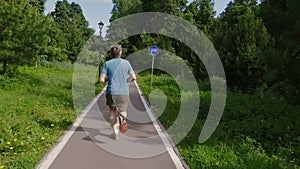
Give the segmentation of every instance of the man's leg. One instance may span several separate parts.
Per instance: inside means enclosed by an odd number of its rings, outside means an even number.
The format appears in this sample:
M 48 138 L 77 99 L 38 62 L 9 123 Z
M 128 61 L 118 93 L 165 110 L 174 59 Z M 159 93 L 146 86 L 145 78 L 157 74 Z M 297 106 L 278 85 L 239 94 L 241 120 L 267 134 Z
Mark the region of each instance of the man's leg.
M 115 108 L 111 108 L 110 106 L 110 118 L 111 126 L 113 130 L 113 132 L 116 137 L 117 140 L 117 136 L 119 133 L 119 127 L 118 129 L 119 125 L 118 127 L 116 112 L 117 113 Z
M 117 113 L 117 115 L 120 114 L 126 118 L 127 116 L 127 111 L 126 111 L 127 109 L 129 100 L 129 96 L 124 96 L 120 95 L 122 96 L 114 96 L 113 99 L 116 107 Z
M 125 111 L 119 113 L 123 116 L 120 117 L 124 116 L 122 117 L 127 118 L 127 112 Z M 121 120 L 123 120 L 122 118 Z
M 119 128 L 117 119 L 117 115 L 116 108 L 112 99 L 112 95 L 108 94 L 106 95 L 107 103 L 108 107 L 109 105 L 109 117 L 111 125 L 115 139 L 118 139 Z

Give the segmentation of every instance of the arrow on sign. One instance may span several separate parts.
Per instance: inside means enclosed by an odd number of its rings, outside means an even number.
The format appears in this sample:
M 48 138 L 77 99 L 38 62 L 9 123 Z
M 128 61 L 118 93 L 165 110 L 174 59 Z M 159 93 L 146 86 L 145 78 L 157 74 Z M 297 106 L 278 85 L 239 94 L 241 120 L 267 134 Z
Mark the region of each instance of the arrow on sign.
M 154 56 L 158 55 L 159 51 L 158 47 L 156 46 L 151 46 L 149 49 L 150 54 L 153 56 Z

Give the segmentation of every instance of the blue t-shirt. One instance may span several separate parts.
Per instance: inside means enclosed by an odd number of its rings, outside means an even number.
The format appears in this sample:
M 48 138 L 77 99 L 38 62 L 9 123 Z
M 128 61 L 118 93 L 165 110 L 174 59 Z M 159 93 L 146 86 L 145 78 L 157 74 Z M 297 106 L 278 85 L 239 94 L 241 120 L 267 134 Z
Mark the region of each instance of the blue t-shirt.
M 129 89 L 127 81 L 128 77 L 128 74 L 133 71 L 133 70 L 129 62 L 126 60 L 119 58 L 115 58 L 111 60 L 106 62 L 103 69 L 101 73 L 106 74 L 107 77 L 108 75 L 108 81 L 107 92 L 108 94 L 117 95 L 129 95 Z

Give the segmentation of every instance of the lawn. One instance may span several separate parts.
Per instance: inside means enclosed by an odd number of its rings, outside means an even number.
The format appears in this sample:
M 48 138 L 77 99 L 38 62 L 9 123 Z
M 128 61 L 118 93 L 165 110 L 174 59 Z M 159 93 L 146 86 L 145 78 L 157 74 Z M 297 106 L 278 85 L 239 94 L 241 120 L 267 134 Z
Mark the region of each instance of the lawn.
M 50 147 L 54 145 L 65 129 L 69 127 L 77 116 L 73 108 L 72 91 L 72 83 L 73 65 L 66 63 L 62 64 L 50 64 L 46 66 L 38 67 L 20 67 L 12 73 L 0 76 L 0 131 L 0 168 L 34 168 L 36 164 L 40 161 Z
M 198 144 L 198 138 L 206 118 L 210 103 L 209 83 L 199 83 L 200 106 L 198 116 L 192 128 L 177 146 L 184 159 L 192 169 L 205 168 L 220 168 L 224 169 L 241 168 L 250 169 L 283 168 L 299 169 L 300 147 L 300 115 L 299 117 L 300 107 L 290 105 L 282 100 L 266 96 L 252 95 L 241 93 L 228 92 L 226 105 L 220 124 L 210 139 L 203 144 Z M 15 71 L 4 76 L 0 76 L 0 158 L 0 169 L 34 168 L 37 164 L 63 133 L 73 122 L 77 115 L 74 109 L 72 91 L 72 79 L 75 68 L 70 64 L 64 63 L 62 64 L 50 64 L 39 67 L 20 67 Z M 138 83 L 148 99 L 153 89 L 164 93 L 166 100 L 166 107 L 162 113 L 157 116 L 166 129 L 172 126 L 177 117 L 180 104 L 181 93 L 175 81 L 167 75 L 155 75 L 153 79 L 153 85 L 151 89 L 149 72 L 143 72 L 138 75 Z M 96 84 L 96 94 L 104 86 Z
M 231 169 L 235 168 L 240 169 L 283 169 L 287 168 L 296 169 L 300 168 L 300 118 L 299 114 L 300 110 L 300 106 L 293 106 L 281 100 L 266 96 L 253 95 L 242 93 L 238 93 L 228 92 L 225 108 L 221 121 L 213 135 L 203 144 L 198 144 L 198 139 L 209 109 L 211 96 L 207 82 L 199 83 L 200 106 L 198 116 L 194 124 L 192 129 L 186 136 L 177 146 L 181 154 L 189 166 L 193 169 L 205 168 L 214 169 L 218 168 L 223 169 Z M 175 82 L 172 78 L 165 75 L 157 75 L 153 77 L 153 87 L 150 86 L 150 72 L 142 72 L 138 77 L 138 82 L 146 97 L 149 98 L 150 90 L 158 89 L 164 92 L 167 98 L 167 102 L 165 110 L 159 118 L 166 130 L 173 124 L 180 107 L 180 99 L 182 94 Z

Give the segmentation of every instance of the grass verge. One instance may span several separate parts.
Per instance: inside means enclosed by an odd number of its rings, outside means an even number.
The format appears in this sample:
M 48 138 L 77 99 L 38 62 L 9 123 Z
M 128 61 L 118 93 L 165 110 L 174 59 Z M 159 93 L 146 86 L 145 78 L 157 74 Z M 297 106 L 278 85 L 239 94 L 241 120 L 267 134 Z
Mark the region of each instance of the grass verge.
M 48 65 L 48 67 L 19 67 L 16 72 L 7 76 L 0 76 L 0 124 L 0 168 L 10 169 L 27 168 L 34 168 L 36 164 L 40 161 L 50 147 L 54 145 L 65 129 L 69 127 L 77 116 L 73 108 L 72 91 L 72 82 L 73 66 L 67 63 L 59 65 Z
M 193 169 L 205 168 L 206 169 L 234 169 L 232 168 L 243 169 L 299 169 L 300 164 L 299 160 L 300 156 L 300 132 L 299 128 L 300 116 L 299 118 L 300 107 L 291 105 L 275 98 L 239 93 L 228 92 L 225 108 L 220 124 L 210 139 L 203 144 L 198 144 L 198 138 L 206 118 L 210 105 L 210 92 L 205 90 L 199 92 L 201 105 L 199 109 L 198 117 L 190 132 L 186 134 L 186 136 L 177 146 L 181 154 L 189 166 Z M 163 91 L 167 98 L 167 103 L 163 113 L 158 118 L 167 130 L 172 125 L 177 116 L 180 105 L 181 92 L 173 79 L 165 75 L 157 75 L 153 77 L 153 87 L 150 86 L 150 77 L 149 73 L 141 72 L 138 77 L 138 82 L 146 97 L 151 100 L 150 96 L 152 90 L 157 89 Z M 199 83 L 199 89 L 208 89 L 207 84 Z

